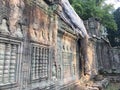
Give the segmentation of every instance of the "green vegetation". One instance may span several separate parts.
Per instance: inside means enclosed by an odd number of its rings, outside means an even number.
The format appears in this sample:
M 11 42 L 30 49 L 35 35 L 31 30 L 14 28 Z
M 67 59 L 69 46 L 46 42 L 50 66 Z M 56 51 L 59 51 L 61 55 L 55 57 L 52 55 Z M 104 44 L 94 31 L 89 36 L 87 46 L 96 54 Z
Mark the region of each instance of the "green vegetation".
M 118 29 L 115 31 L 114 31 L 110 29 L 108 29 L 108 37 L 112 46 L 114 47 L 115 46 L 120 46 L 120 8 L 119 8 L 115 10 L 113 14 L 114 16 L 114 18 L 117 24 Z
M 117 24 L 119 32 L 120 30 L 120 6 L 119 8 L 115 10 L 113 14 L 114 16 L 114 18 Z
M 112 30 L 117 30 L 117 26 L 115 22 L 113 14 L 112 15 L 113 10 L 114 10 L 112 5 L 107 5 L 103 2 L 106 0 L 69 0 L 71 4 L 77 13 L 83 20 L 88 20 L 86 19 L 93 17 L 97 19 L 95 20 L 97 20 L 101 23 L 106 27 Z

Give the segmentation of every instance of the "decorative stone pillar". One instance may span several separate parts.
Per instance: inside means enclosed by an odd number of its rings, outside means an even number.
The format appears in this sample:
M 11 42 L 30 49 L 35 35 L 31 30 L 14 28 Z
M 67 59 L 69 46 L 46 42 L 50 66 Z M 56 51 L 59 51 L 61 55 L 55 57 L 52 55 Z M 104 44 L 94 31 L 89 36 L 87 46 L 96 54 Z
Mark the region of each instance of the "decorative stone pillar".
M 29 44 L 30 40 L 29 42 L 28 32 L 28 28 L 25 26 L 22 27 L 22 28 L 24 31 L 24 39 L 22 49 L 22 63 L 21 68 L 22 66 L 21 71 L 21 89 L 19 90 L 28 90 L 29 85 L 28 82 L 29 84 L 31 79 L 30 74 L 30 68 L 31 70 L 30 66 L 31 62 L 30 56 L 31 58 L 30 47 L 30 42 Z

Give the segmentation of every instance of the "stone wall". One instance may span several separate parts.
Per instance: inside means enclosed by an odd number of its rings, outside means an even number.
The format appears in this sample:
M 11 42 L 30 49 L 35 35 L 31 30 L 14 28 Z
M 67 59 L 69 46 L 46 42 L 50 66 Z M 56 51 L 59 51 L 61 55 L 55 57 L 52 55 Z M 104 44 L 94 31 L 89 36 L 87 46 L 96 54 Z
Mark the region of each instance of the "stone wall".
M 91 45 L 92 48 L 89 47 L 91 52 L 89 56 L 92 59 L 89 61 L 93 62 L 95 60 L 97 63 L 94 62 L 94 63 L 90 65 L 92 66 L 96 66 L 96 70 L 97 70 L 99 75 L 99 73 L 106 74 L 118 74 L 120 71 L 119 66 L 120 60 L 119 56 L 120 58 L 120 50 L 119 52 L 120 48 L 118 47 L 114 48 L 113 46 L 112 48 L 106 36 L 107 35 L 106 30 L 98 21 L 93 18 L 90 18 L 90 19 L 84 22 L 86 26 L 89 36 L 90 40 L 89 38 L 89 46 Z
M 84 40 L 71 26 L 66 23 L 64 19 L 57 15 L 54 11 L 61 9 L 52 3 L 54 2 L 47 0 L 9 0 L 11 1 L 6 0 L 2 0 L 0 3 L 0 61 L 0 89 L 5 90 L 62 90 L 73 89 L 77 82 L 82 81 L 81 77 L 86 78 L 85 75 L 91 76 L 89 77 L 92 78 L 102 71 L 102 72 L 106 73 L 106 71 L 110 73 L 112 72 L 116 73 L 117 71 L 119 74 L 120 52 L 115 49 L 111 48 L 109 43 L 106 38 L 105 34 L 101 34 L 101 25 L 94 19 L 90 19 L 85 22 L 86 27 L 89 34 L 89 42 L 86 37 Z M 64 18 L 67 19 L 69 18 Z
M 91 18 L 85 21 L 84 22 L 85 25 L 88 33 L 89 35 L 88 43 L 88 47 L 87 51 L 88 59 L 87 63 L 83 64 L 85 68 L 84 69 L 88 68 L 87 69 L 89 73 L 80 79 L 80 83 L 81 87 L 84 86 L 84 88 L 89 88 L 91 90 L 95 89 L 96 90 L 104 90 L 104 88 L 108 85 L 109 81 L 109 80 L 113 82 L 120 82 L 119 78 L 120 66 L 119 68 L 120 60 L 120 48 L 118 47 L 115 48 L 111 46 L 107 38 L 107 35 L 105 27 L 98 22 L 95 18 Z
M 99 65 L 100 67 L 99 68 L 101 72 L 101 73 L 109 75 L 119 75 L 120 73 L 120 66 L 119 68 L 120 61 L 120 57 L 119 59 L 120 55 L 120 49 L 118 48 L 114 48 L 106 47 L 102 46 L 101 49 L 102 47 L 101 52 L 100 50 L 102 57 L 101 55 L 101 60 L 99 57 Z
M 0 56 L 0 90 L 60 90 L 73 88 L 74 86 L 78 81 L 80 77 L 80 54 L 79 56 L 80 49 L 78 41 L 78 37 L 77 34 L 75 34 L 73 29 L 62 20 L 54 11 L 57 8 L 50 1 L 46 0 L 8 0 L 3 0 L 0 3 Z
M 98 66 L 99 68 L 97 58 L 98 58 L 97 55 L 96 51 L 97 51 L 96 47 L 97 49 L 97 42 L 100 37 L 100 23 L 95 20 L 94 18 L 90 18 L 89 20 L 84 21 L 84 23 L 86 27 L 89 37 L 88 48 L 87 55 L 88 53 L 88 61 L 89 59 L 88 63 L 90 63 L 87 65 L 90 65 L 86 68 L 89 68 L 90 72 L 90 77 L 92 78 L 96 76 L 97 74 L 98 76 Z
M 110 52 L 110 48 L 109 44 L 102 40 L 101 40 L 97 42 L 97 49 L 96 47 L 97 51 L 97 57 L 99 68 L 98 66 L 99 72 L 100 73 L 104 74 L 103 73 L 104 70 L 108 72 L 111 70 L 111 65 L 112 65 L 111 61 L 113 56 L 110 56 L 113 54 Z
M 120 75 L 120 48 L 118 47 L 114 48 L 110 49 L 110 50 L 112 54 L 111 57 L 113 54 L 112 63 L 112 72 L 115 73 L 119 73 Z

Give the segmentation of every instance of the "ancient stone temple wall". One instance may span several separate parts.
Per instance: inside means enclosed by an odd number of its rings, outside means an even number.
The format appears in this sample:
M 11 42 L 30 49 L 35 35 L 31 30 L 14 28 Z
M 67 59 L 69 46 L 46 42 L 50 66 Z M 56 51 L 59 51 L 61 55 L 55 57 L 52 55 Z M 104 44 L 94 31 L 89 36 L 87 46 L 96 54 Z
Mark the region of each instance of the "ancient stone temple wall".
M 112 56 L 113 58 L 111 51 L 110 53 L 110 48 L 109 44 L 102 40 L 99 40 L 97 43 L 97 48 L 96 46 L 97 51 L 97 55 L 98 59 L 97 57 L 99 68 L 98 66 L 99 73 L 103 73 L 105 70 L 105 74 L 107 72 L 110 72 L 112 63 L 111 64 Z
M 92 59 L 89 61 L 93 61 L 95 60 L 95 62 L 92 62 L 94 63 L 90 65 L 96 66 L 96 71 L 98 71 L 98 74 L 119 74 L 120 70 L 119 68 L 120 58 L 119 58 L 120 56 L 119 47 L 115 47 L 117 48 L 111 47 L 111 46 L 107 38 L 107 35 L 106 30 L 98 21 L 93 18 L 88 19 L 90 20 L 85 21 L 85 25 L 87 29 L 88 33 L 90 37 L 89 42 L 89 47 L 91 44 L 92 49 L 90 49 L 89 53 L 91 50 L 91 55 L 89 57 Z M 95 58 L 92 58 L 92 54 L 93 56 Z
M 68 88 L 73 88 L 75 83 L 77 83 L 78 80 L 80 76 L 80 67 L 79 69 L 80 61 L 80 54 L 79 56 L 80 49 L 78 40 L 78 36 L 74 33 L 73 29 L 62 20 L 58 15 L 54 13 L 54 9 L 56 9 L 56 6 L 50 6 L 43 0 L 0 0 L 0 90 L 61 90 L 59 89 L 64 90 Z
M 120 48 L 118 47 L 117 47 L 110 49 L 110 50 L 112 54 L 111 57 L 113 54 L 112 61 L 112 73 L 120 74 Z
M 85 24 L 90 38 L 89 39 L 89 45 L 90 47 L 91 45 L 91 49 L 89 46 L 89 49 L 90 49 L 88 53 L 90 53 L 89 56 L 91 63 L 91 65 L 90 63 L 92 69 L 91 68 L 91 72 L 93 70 L 97 72 L 96 73 L 95 75 L 95 72 L 91 73 L 94 75 L 92 76 L 97 75 L 101 73 L 101 70 L 104 70 L 109 72 L 111 68 L 112 53 L 110 52 L 110 48 L 111 48 L 109 43 L 107 39 L 103 34 L 102 31 L 103 33 L 104 29 L 102 25 L 96 20 L 94 19 L 96 18 L 90 18 L 89 20 L 85 21 Z M 92 67 L 95 66 L 95 68 Z
M 91 19 L 85 22 L 86 30 L 83 26 L 82 20 L 78 17 L 80 25 L 74 21 L 76 16 L 75 11 L 72 18 L 68 13 L 70 9 L 67 9 L 67 4 L 69 4 L 67 0 L 58 5 L 56 2 L 57 1 L 49 0 L 0 0 L 0 90 L 65 90 L 74 89 L 75 85 L 78 84 L 79 80 L 84 81 L 87 77 L 87 75 L 91 77 L 88 80 L 100 73 L 100 70 L 105 71 L 115 72 L 119 72 L 120 52 L 115 49 L 111 48 L 108 41 L 106 39 L 106 35 L 102 36 L 101 31 L 101 27 L 99 23 L 95 19 Z M 86 28 L 89 34 L 89 40 L 88 40 Z M 83 76 L 82 80 L 80 78 Z
M 120 55 L 120 49 L 118 48 L 112 48 L 108 46 L 102 46 L 105 44 L 103 43 L 102 42 L 103 45 L 97 47 L 99 48 L 98 54 L 101 53 L 101 56 L 100 54 L 98 59 L 99 61 L 99 69 L 101 73 L 109 75 L 119 75 L 120 73 L 120 66 L 119 68 L 120 61 L 120 57 L 119 59 Z
M 88 63 L 89 66 L 87 67 L 91 69 L 88 70 L 90 70 L 90 74 L 91 78 L 94 78 L 97 74 L 98 76 L 98 66 L 99 68 L 98 64 L 97 57 L 98 59 L 96 51 L 97 49 L 96 50 L 97 46 L 97 42 L 100 37 L 100 23 L 97 22 L 94 18 L 90 18 L 89 20 L 84 21 L 84 23 L 86 27 L 87 31 L 89 35 L 88 50 L 87 52 L 88 54 L 89 63 L 88 61 L 89 65 Z

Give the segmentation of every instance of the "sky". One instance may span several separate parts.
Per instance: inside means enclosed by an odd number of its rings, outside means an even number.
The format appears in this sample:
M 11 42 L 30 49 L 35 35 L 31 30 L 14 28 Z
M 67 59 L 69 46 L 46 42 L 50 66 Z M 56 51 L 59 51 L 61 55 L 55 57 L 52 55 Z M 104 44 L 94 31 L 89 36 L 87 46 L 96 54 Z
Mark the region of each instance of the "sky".
M 118 9 L 116 8 L 120 7 L 120 0 L 106 0 L 106 3 L 109 4 L 113 4 L 115 9 Z

